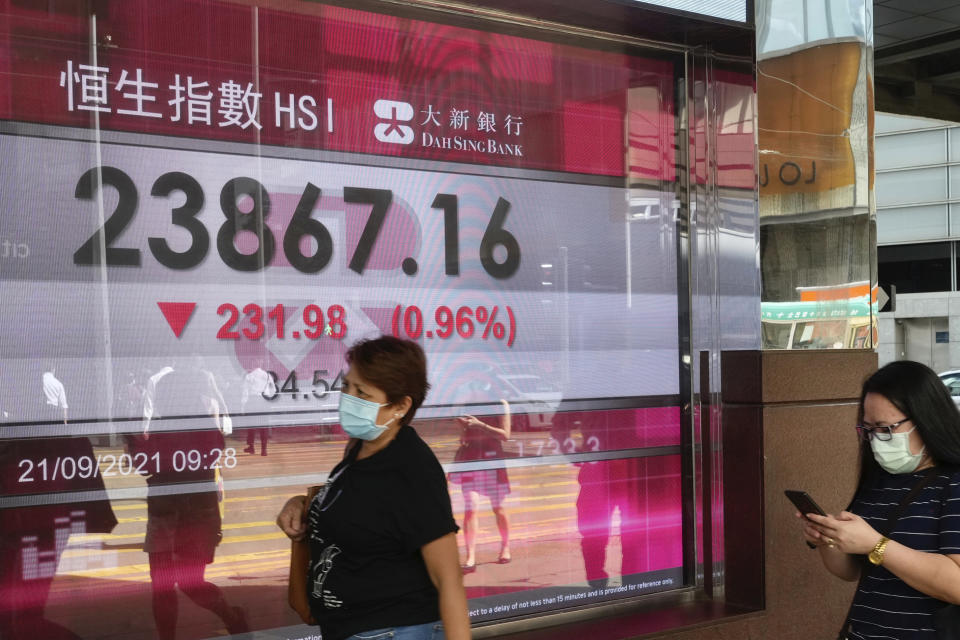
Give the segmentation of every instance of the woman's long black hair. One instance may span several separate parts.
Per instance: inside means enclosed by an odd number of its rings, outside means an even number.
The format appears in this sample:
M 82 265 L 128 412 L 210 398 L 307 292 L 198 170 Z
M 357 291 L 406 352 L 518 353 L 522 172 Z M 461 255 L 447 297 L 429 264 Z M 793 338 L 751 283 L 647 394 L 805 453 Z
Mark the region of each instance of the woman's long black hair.
M 960 468 L 960 414 L 947 389 L 935 372 L 928 367 L 915 361 L 902 360 L 892 362 L 879 369 L 864 382 L 858 408 L 858 423 L 862 423 L 864 411 L 864 399 L 868 393 L 875 393 L 883 396 L 913 422 L 926 448 L 925 453 L 930 456 L 935 464 Z M 863 440 L 860 444 L 860 473 L 858 490 L 873 484 L 881 470 L 873 455 L 869 442 Z

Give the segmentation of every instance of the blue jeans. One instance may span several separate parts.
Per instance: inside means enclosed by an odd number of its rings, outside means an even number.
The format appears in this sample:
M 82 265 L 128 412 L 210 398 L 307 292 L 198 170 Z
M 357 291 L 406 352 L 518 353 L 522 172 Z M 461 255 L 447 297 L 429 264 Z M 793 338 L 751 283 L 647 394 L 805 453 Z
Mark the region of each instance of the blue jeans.
M 360 632 L 351 636 L 346 640 L 445 640 L 445 635 L 442 623 L 438 622 L 417 625 L 386 628 Z

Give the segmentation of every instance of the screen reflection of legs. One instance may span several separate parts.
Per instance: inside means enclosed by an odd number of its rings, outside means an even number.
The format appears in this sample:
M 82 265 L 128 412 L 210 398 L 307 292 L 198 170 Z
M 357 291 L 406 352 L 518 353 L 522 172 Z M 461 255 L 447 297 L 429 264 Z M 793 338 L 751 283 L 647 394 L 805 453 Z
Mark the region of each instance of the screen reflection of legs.
M 509 521 L 503 503 L 509 490 L 509 483 L 501 476 L 506 476 L 505 469 L 465 472 L 460 480 L 464 503 L 464 513 L 463 530 L 467 556 L 463 568 L 465 572 L 474 571 L 476 564 L 476 536 L 478 525 L 478 501 L 481 494 L 489 499 L 500 537 L 500 549 L 497 562 L 501 564 L 509 563 L 512 558 L 509 543 Z
M 467 558 L 463 568 L 464 572 L 473 572 L 476 566 L 476 535 L 478 524 L 477 510 L 478 496 L 482 495 L 489 499 L 501 539 L 500 550 L 497 562 L 504 565 L 512 560 L 509 545 L 509 522 L 503 506 L 504 500 L 511 490 L 507 469 L 501 468 L 476 470 L 452 474 L 451 481 L 460 483 L 464 501 L 464 537 Z M 501 400 L 503 411 L 502 415 L 478 417 L 465 413 L 456 419 L 461 429 L 460 444 L 454 458 L 454 462 L 479 461 L 491 461 L 504 458 L 503 442 L 510 438 L 512 418 L 509 404 L 505 400 Z M 469 395 L 465 402 L 472 400 Z
M 476 535 L 478 524 L 477 506 L 478 498 L 477 492 L 467 490 L 466 485 L 462 485 L 462 493 L 464 501 L 464 514 L 463 527 L 464 539 L 466 550 L 466 559 L 462 568 L 464 572 L 471 572 L 475 570 L 476 566 Z
M 213 584 L 204 580 L 205 563 L 202 558 L 187 558 L 171 553 L 150 553 L 149 558 L 152 587 L 153 611 L 159 638 L 163 640 L 175 639 L 178 613 L 176 586 L 196 604 L 215 613 L 224 621 L 228 633 L 233 634 L 249 631 L 242 608 L 229 606 L 220 589 Z
M 195 603 L 219 616 L 230 634 L 246 632 L 248 628 L 242 608 L 229 606 L 218 587 L 204 579 L 205 566 L 213 561 L 214 550 L 220 536 L 220 523 L 216 492 L 157 496 L 148 498 L 147 544 L 152 588 L 153 612 L 160 640 L 173 640 L 176 634 L 178 607 L 176 587 Z
M 177 464 L 177 460 L 190 462 L 184 451 L 224 451 L 225 443 L 217 421 L 217 410 L 225 405 L 210 374 L 195 364 L 175 369 L 168 367 L 162 376 L 153 378 L 153 416 L 202 415 L 197 420 L 197 429 L 192 431 L 152 430 L 148 437 L 134 439 L 131 444 L 156 460 L 157 467 L 148 478 L 147 520 L 144 550 L 148 553 L 153 593 L 153 613 L 161 640 L 173 640 L 177 624 L 177 607 L 176 586 L 195 603 L 219 616 L 230 634 L 248 631 L 242 608 L 229 606 L 219 588 L 204 579 L 205 565 L 212 563 L 222 535 L 216 472 L 201 465 Z
M 578 478 L 580 489 L 576 503 L 578 529 L 581 535 L 581 547 L 585 568 L 587 581 L 594 589 L 602 589 L 607 586 L 609 577 L 605 569 L 606 549 L 611 534 L 611 518 L 613 509 L 606 471 L 602 466 L 607 462 L 586 463 L 579 469 Z
M 269 437 L 269 432 L 267 428 L 254 428 L 247 430 L 247 435 L 246 439 L 247 445 L 244 449 L 244 451 L 251 454 L 255 454 L 255 446 L 256 436 L 259 435 L 260 441 L 260 456 L 267 456 L 267 444 Z
M 621 576 L 644 572 L 643 554 L 645 537 L 638 485 L 640 472 L 634 459 L 590 462 L 582 465 L 578 475 L 580 490 L 576 503 L 578 528 L 581 535 L 581 544 L 587 581 L 594 588 L 605 589 L 609 583 L 609 576 L 606 570 L 606 551 L 612 532 L 612 518 L 615 511 L 619 512 L 622 555 L 621 562 Z

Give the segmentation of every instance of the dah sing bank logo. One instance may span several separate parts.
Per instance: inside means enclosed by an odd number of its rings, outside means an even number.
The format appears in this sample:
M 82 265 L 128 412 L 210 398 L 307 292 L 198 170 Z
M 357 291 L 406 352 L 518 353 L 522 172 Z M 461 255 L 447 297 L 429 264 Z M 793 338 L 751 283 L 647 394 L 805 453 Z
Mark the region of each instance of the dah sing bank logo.
M 524 157 L 523 146 L 520 142 L 523 119 L 521 115 L 504 111 L 498 112 L 490 110 L 452 107 L 448 109 L 437 109 L 432 102 L 419 111 L 421 118 L 414 119 L 417 112 L 413 104 L 401 101 L 378 99 L 373 106 L 373 111 L 379 121 L 374 127 L 374 136 L 378 141 L 389 144 L 409 145 L 414 144 L 417 136 L 414 126 L 420 130 L 419 146 L 434 149 L 502 156 Z
M 384 143 L 408 145 L 414 141 L 415 135 L 412 128 L 400 123 L 413 121 L 414 115 L 414 107 L 408 103 L 381 99 L 374 104 L 374 112 L 379 119 L 387 121 L 378 123 L 374 129 L 375 138 Z

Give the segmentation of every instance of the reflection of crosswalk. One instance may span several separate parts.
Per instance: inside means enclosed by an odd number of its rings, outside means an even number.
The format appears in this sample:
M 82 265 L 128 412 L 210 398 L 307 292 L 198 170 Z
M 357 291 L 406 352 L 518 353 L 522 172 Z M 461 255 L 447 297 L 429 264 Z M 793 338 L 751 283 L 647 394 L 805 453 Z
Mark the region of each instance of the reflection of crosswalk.
M 216 584 L 286 585 L 290 542 L 275 525 L 276 514 L 289 496 L 304 491 L 304 486 L 272 486 L 277 478 L 316 475 L 331 469 L 343 455 L 344 441 L 310 439 L 294 443 L 287 433 L 273 433 L 268 456 L 239 454 L 237 467 L 224 471 L 227 488 L 222 538 L 213 563 L 206 568 L 206 578 Z M 580 556 L 576 501 L 580 488 L 577 478 L 579 467 L 572 464 L 559 464 L 509 469 L 512 491 L 504 503 L 510 520 L 510 537 L 517 576 L 511 577 L 505 568 L 497 568 L 496 582 L 526 589 L 535 584 L 569 584 L 583 580 L 583 564 Z M 120 522 L 111 534 L 72 535 L 54 581 L 54 591 L 69 591 L 72 579 L 97 578 L 89 583 L 106 593 L 116 582 L 145 583 L 150 581 L 147 554 L 142 550 L 147 520 L 145 499 L 115 501 L 113 509 Z M 500 537 L 488 503 L 482 496 L 479 503 L 477 540 L 479 559 L 496 558 Z M 441 463 L 451 462 L 458 445 L 458 436 L 440 433 L 428 438 Z M 665 519 L 652 518 L 649 526 L 679 536 L 678 519 L 669 514 Z M 107 490 L 144 486 L 143 477 L 108 478 Z M 449 484 L 455 518 L 462 526 L 463 500 L 458 484 Z M 493 571 L 494 565 L 467 576 L 467 585 L 489 583 L 489 577 L 482 574 L 485 569 Z M 235 434 L 227 445 L 243 450 L 245 433 Z M 518 434 L 526 438 L 544 438 L 544 433 Z M 613 537 L 618 535 L 618 517 L 613 516 Z M 237 483 L 254 488 L 232 489 Z M 617 556 L 612 545 L 608 558 Z
M 258 495 L 227 496 L 222 541 L 217 550 L 215 560 L 205 573 L 208 579 L 239 577 L 250 579 L 285 579 L 289 561 L 289 540 L 275 525 L 274 516 L 293 489 L 284 488 L 270 489 Z M 511 520 L 511 537 L 516 549 L 523 541 L 573 535 L 575 530 L 576 469 L 568 467 L 540 467 L 527 470 L 511 470 L 512 492 L 506 503 Z M 119 523 L 114 533 L 73 536 L 62 558 L 60 575 L 147 583 L 150 579 L 146 553 L 142 549 L 147 517 L 145 501 L 135 501 L 113 505 Z M 481 500 L 479 519 L 478 545 L 498 543 L 499 537 L 493 517 Z M 456 484 L 451 484 L 451 496 L 457 521 L 462 522 L 462 497 Z M 107 553 L 116 565 L 108 566 L 93 556 Z M 84 557 L 89 568 L 82 568 Z

